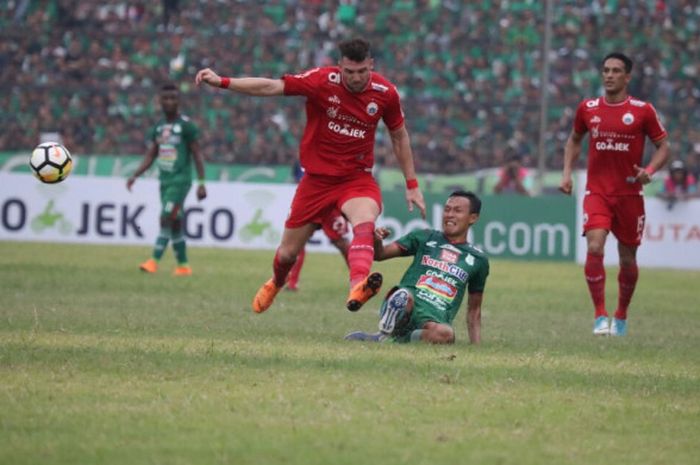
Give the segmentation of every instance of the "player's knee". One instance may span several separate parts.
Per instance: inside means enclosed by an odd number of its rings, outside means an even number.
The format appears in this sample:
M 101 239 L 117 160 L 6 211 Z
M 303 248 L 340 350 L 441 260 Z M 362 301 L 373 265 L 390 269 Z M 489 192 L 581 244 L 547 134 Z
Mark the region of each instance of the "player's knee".
M 599 255 L 603 255 L 604 253 L 605 242 L 593 241 L 588 242 L 587 251 L 590 254 Z
M 427 342 L 438 344 L 451 344 L 455 342 L 455 337 L 454 330 L 449 325 L 433 323 L 424 327 L 423 339 Z
M 297 260 L 298 253 L 292 249 L 287 247 L 280 246 L 277 250 L 276 256 L 278 261 L 283 264 L 288 264 L 293 263 Z

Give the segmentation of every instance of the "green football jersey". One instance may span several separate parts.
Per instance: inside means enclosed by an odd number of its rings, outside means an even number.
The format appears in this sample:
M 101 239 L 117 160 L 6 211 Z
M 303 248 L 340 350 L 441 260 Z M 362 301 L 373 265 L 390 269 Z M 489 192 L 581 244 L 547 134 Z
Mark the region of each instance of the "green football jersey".
M 398 239 L 397 243 L 410 254 L 414 256 L 413 262 L 402 277 L 399 286 L 410 290 L 414 297 L 414 321 L 434 321 L 451 324 L 459 309 L 466 292 L 475 293 L 483 292 L 489 272 L 488 258 L 481 250 L 467 243 L 451 244 L 441 231 L 426 229 L 412 232 Z
M 159 170 L 159 178 L 162 183 L 192 183 L 192 154 L 189 148 L 191 143 L 198 139 L 198 128 L 186 115 L 179 115 L 174 121 L 169 122 L 164 119 L 160 120 L 152 129 L 150 133 L 150 140 L 158 146 L 156 159 Z

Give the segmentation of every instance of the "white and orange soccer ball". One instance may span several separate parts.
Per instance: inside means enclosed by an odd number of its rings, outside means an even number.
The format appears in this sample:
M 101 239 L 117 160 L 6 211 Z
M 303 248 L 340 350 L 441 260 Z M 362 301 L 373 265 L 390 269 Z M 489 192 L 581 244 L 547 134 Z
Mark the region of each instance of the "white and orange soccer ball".
M 55 142 L 44 142 L 37 146 L 33 151 L 30 158 L 30 166 L 33 174 L 41 181 L 45 183 L 57 183 L 63 181 L 71 172 L 73 165 L 72 157 L 67 149 L 60 144 Z

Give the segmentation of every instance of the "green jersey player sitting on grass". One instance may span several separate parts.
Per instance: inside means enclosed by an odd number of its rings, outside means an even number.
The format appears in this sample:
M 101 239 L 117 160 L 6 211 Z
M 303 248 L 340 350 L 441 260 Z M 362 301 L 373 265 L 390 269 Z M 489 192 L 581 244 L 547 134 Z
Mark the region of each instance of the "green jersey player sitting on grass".
M 137 177 L 144 173 L 157 160 L 159 172 L 161 207 L 160 218 L 160 230 L 151 258 L 139 266 L 141 270 L 148 273 L 156 273 L 158 264 L 170 240 L 178 263 L 173 273 L 177 276 L 188 276 L 192 274 L 192 270 L 188 263 L 183 226 L 183 214 L 184 202 L 192 183 L 192 164 L 193 160 L 198 175 L 199 185 L 196 194 L 199 201 L 207 196 L 204 184 L 204 164 L 198 142 L 198 128 L 189 118 L 179 113 L 179 93 L 175 84 L 166 84 L 161 88 L 160 101 L 164 117 L 151 130 L 149 134 L 150 145 L 143 161 L 127 181 L 127 188 L 130 192 Z
M 464 296 L 468 292 L 466 321 L 470 342 L 477 345 L 481 338 L 481 304 L 489 267 L 488 259 L 482 251 L 467 242 L 468 229 L 478 221 L 482 201 L 472 192 L 456 191 L 449 196 L 445 204 L 442 219 L 442 231 L 426 229 L 412 232 L 387 245 L 383 245 L 382 240 L 390 234 L 385 228 L 375 229 L 375 260 L 380 261 L 401 256 L 414 256 L 413 261 L 397 286 L 390 290 L 383 302 L 380 310 L 379 333 L 354 332 L 349 334 L 344 339 L 381 342 L 387 340 L 402 342 L 426 341 L 430 343 L 451 344 L 456 340 L 452 323 L 459 309 Z

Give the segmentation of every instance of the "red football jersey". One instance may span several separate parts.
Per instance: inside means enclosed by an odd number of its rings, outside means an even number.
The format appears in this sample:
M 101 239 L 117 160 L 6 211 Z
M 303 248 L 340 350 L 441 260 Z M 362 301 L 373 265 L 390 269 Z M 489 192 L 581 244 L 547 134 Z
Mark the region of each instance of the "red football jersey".
M 667 135 L 652 104 L 629 97 L 623 102 L 612 104 L 606 102 L 604 97 L 583 100 L 577 109 L 574 122 L 574 131 L 579 134 L 590 133 L 588 159 L 587 192 L 610 195 L 639 195 L 643 189 L 640 183 L 630 181 L 635 175 L 634 165 L 642 166 L 645 140 L 646 135 L 653 141 L 659 141 Z
M 300 145 L 300 162 L 306 172 L 312 174 L 343 176 L 359 170 L 370 171 L 374 162 L 375 132 L 380 119 L 384 121 L 389 130 L 396 130 L 403 125 L 404 119 L 397 90 L 394 85 L 380 75 L 373 72 L 366 88 L 362 92 L 356 93 L 348 91 L 341 82 L 341 73 L 339 67 L 324 67 L 312 69 L 301 74 L 283 76 L 285 95 L 302 95 L 306 97 L 306 126 Z

